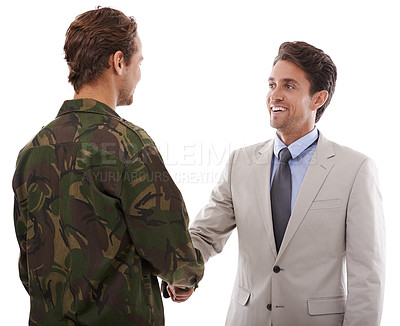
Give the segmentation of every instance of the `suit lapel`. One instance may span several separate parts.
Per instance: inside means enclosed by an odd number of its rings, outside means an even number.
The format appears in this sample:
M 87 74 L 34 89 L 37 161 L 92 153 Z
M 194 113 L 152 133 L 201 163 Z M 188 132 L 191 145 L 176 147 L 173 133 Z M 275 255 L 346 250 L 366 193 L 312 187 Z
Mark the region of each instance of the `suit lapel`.
M 269 244 L 275 258 L 276 258 L 277 254 L 273 229 L 270 198 L 270 181 L 271 161 L 273 154 L 273 140 L 270 140 L 258 151 L 252 165 L 252 168 L 255 192 L 256 196 L 261 219 L 265 229 Z
M 282 255 L 293 237 L 309 209 L 330 171 L 334 165 L 334 152 L 332 144 L 320 133 L 318 143 L 303 181 L 301 188 L 291 215 L 277 259 Z

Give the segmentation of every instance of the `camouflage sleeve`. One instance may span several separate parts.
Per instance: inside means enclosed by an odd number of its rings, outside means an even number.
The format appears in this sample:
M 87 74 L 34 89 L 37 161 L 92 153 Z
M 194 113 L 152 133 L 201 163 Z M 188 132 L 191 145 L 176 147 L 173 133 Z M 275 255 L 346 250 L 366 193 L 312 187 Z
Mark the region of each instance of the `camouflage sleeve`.
M 121 196 L 122 206 L 130 235 L 138 254 L 152 266 L 152 273 L 160 277 L 172 285 L 191 287 L 196 286 L 203 275 L 204 263 L 199 251 L 194 248 L 188 230 L 189 221 L 184 202 L 180 192 L 166 169 L 158 152 L 154 146 L 148 146 L 141 151 L 126 165 L 122 178 Z
M 23 212 L 24 208 L 25 210 L 24 204 L 26 204 L 26 201 L 20 204 L 17 199 L 17 195 L 15 193 L 14 206 L 14 222 L 16 234 L 20 249 L 19 266 L 19 272 L 20 278 L 25 288 L 28 292 L 28 275 L 27 258 L 26 243 L 27 231 L 25 218 Z

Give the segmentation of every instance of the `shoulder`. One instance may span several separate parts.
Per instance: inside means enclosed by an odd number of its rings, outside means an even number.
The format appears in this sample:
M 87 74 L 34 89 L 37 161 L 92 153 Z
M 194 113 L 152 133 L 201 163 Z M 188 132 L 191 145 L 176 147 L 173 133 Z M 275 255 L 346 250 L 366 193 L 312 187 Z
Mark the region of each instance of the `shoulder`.
M 346 146 L 337 143 L 329 140 L 322 136 L 320 136 L 320 144 L 317 145 L 317 155 L 323 155 L 328 158 L 332 157 L 334 159 L 336 168 L 341 168 L 349 172 L 357 173 L 361 168 L 367 166 L 375 169 L 375 163 L 371 158 L 364 154 L 358 151 Z
M 84 147 L 86 151 L 97 152 L 101 151 L 111 154 L 119 159 L 123 162 L 128 162 L 145 148 L 150 147 L 156 147 L 152 139 L 144 129 L 122 118 L 101 114 L 89 113 L 81 114 L 76 112 L 60 116 L 43 127 L 20 151 L 19 156 L 33 149 L 48 147 L 55 147 L 64 144 L 80 143 Z
M 54 136 L 54 132 L 52 131 L 52 127 L 56 122 L 57 119 L 54 119 L 46 125 L 41 127 L 41 129 L 22 147 L 19 152 L 18 157 L 22 156 L 22 155 L 30 150 L 30 149 L 41 146 L 54 145 L 56 140 Z
M 267 163 L 269 158 L 271 157 L 267 154 L 272 152 L 274 140 L 270 139 L 270 140 L 243 147 L 235 150 L 231 153 L 229 163 L 232 165 L 240 165 L 241 163 L 247 165 L 256 163 L 259 164 L 263 162 Z
M 334 142 L 333 145 L 337 154 L 337 158 L 336 162 L 339 162 L 339 165 L 349 170 L 354 170 L 355 175 L 360 176 L 366 176 L 377 175 L 377 167 L 373 159 L 364 154 L 360 152 L 345 146 L 340 145 Z
M 347 162 L 361 163 L 370 158 L 366 155 L 358 151 L 346 146 L 337 143 L 329 140 L 323 136 L 321 135 L 320 134 L 320 139 L 322 147 L 326 150 L 326 148 L 330 146 L 331 147 L 336 158 L 339 160 Z
M 151 146 L 155 146 L 154 142 L 147 132 L 142 128 L 124 119 L 120 119 L 120 123 L 122 126 L 122 128 L 126 128 L 126 132 L 131 136 L 137 138 L 137 140 L 144 146 L 142 147 Z
M 244 151 L 254 153 L 261 153 L 265 152 L 268 148 L 269 145 L 273 145 L 274 141 L 273 139 L 271 139 L 251 145 L 238 149 L 240 151 Z
M 246 153 L 251 155 L 252 156 L 257 156 L 260 154 L 262 154 L 267 151 L 270 146 L 273 146 L 273 139 L 269 139 L 269 140 L 254 144 L 240 148 L 234 151 L 234 152 L 238 154 L 241 153 Z

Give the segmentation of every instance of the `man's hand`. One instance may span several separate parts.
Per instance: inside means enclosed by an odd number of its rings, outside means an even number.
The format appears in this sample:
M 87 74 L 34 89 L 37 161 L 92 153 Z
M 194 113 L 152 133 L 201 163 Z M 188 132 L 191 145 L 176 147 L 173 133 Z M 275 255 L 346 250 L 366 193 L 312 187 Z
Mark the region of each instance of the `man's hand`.
M 191 296 L 194 291 L 194 288 L 190 288 L 190 289 L 183 287 L 172 286 L 168 285 L 167 288 L 167 290 L 173 302 L 179 302 L 177 303 L 184 302 Z

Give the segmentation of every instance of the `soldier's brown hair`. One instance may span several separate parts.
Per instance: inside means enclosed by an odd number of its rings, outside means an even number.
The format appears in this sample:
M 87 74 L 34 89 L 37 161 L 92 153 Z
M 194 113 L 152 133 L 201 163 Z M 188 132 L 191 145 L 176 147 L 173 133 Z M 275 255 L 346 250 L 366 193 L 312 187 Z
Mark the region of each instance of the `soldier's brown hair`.
M 82 86 L 95 80 L 109 67 L 109 57 L 117 51 L 122 51 L 128 66 L 132 56 L 136 50 L 135 37 L 137 33 L 137 25 L 135 19 L 127 16 L 119 10 L 106 7 L 102 8 L 98 7 L 97 9 L 86 12 L 76 17 L 67 30 L 64 48 L 65 56 L 69 69 L 68 81 L 73 85 L 75 92 L 78 93 Z
M 295 41 L 297 42 L 285 42 L 281 44 L 278 54 L 274 60 L 273 67 L 279 60 L 287 60 L 297 65 L 305 72 L 310 83 L 310 95 L 312 95 L 319 91 L 325 90 L 329 93 L 326 102 L 317 110 L 315 122 L 318 122 L 320 118 L 329 104 L 335 90 L 337 75 L 337 70 L 335 65 L 329 55 L 326 54 L 321 50 L 305 42 Z

